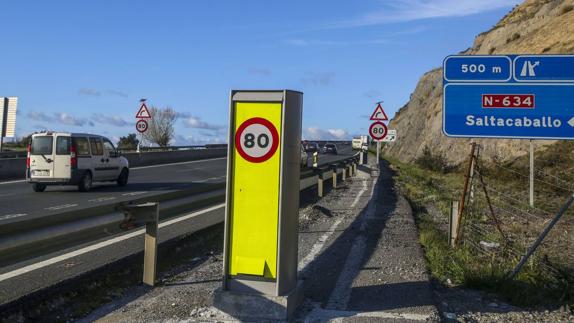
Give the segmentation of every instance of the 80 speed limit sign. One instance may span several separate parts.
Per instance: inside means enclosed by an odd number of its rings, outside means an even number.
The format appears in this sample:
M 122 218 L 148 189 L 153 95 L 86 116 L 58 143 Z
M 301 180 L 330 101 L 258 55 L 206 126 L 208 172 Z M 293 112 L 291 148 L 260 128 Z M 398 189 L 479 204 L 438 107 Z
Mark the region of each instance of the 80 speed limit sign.
M 387 128 L 385 124 L 379 121 L 377 121 L 372 124 L 369 129 L 370 136 L 375 140 L 382 140 L 387 134 Z
M 256 117 L 244 121 L 238 128 L 235 134 L 235 147 L 240 156 L 246 160 L 253 163 L 259 163 L 264 162 L 271 158 L 275 153 L 279 145 L 279 136 L 276 128 L 271 122 L 263 118 Z

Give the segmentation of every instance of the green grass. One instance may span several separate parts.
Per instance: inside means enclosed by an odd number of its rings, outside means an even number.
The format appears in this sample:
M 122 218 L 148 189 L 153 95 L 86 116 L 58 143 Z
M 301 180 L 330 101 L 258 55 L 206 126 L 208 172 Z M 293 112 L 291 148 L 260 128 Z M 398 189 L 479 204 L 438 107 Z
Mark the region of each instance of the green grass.
M 425 169 L 416 164 L 404 163 L 392 158 L 386 158 L 397 171 L 397 180 L 413 208 L 419 232 L 420 242 L 424 249 L 429 270 L 435 279 L 443 283 L 449 280 L 454 284 L 498 294 L 512 304 L 522 306 L 555 305 L 568 305 L 574 309 L 574 281 L 566 275 L 558 278 L 541 269 L 538 259 L 534 258 L 523 269 L 516 279 L 511 282 L 505 278 L 519 259 L 506 258 L 502 262 L 500 258 L 477 255 L 476 251 L 464 245 L 453 249 L 449 247 L 447 233 L 438 228 L 445 223 L 450 212 L 450 200 L 459 198 L 464 178 L 462 167 L 446 173 Z M 500 173 L 495 169 L 488 169 L 492 176 L 498 176 L 499 185 L 506 185 L 507 189 L 517 184 L 515 177 Z M 430 205 L 436 207 L 444 218 L 439 219 L 428 214 L 427 210 Z M 565 152 L 565 147 L 559 147 L 544 154 L 553 155 Z M 563 168 L 563 156 L 557 164 Z M 522 164 L 523 160 L 518 160 L 517 164 Z

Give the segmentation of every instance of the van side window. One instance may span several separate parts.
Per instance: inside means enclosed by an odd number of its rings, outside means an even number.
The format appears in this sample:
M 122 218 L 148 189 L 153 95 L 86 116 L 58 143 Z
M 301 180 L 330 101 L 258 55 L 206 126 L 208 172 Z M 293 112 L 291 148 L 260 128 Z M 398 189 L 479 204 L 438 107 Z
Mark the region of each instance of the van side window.
M 89 144 L 87 139 L 83 137 L 73 137 L 72 140 L 73 144 L 76 148 L 77 157 L 78 156 L 90 156 L 90 149 Z
M 71 138 L 68 136 L 58 136 L 56 142 L 56 154 L 59 155 L 69 155 L 70 153 L 70 146 Z
M 31 155 L 51 155 L 53 150 L 52 148 L 53 142 L 53 136 L 49 135 L 51 136 L 36 136 L 32 138 L 31 149 Z
M 114 146 L 109 140 L 105 139 L 104 139 L 103 143 L 106 150 L 106 151 L 111 152 L 115 152 L 115 148 Z
M 103 149 L 101 139 L 97 138 L 90 138 L 90 143 L 92 154 L 93 155 L 103 155 Z

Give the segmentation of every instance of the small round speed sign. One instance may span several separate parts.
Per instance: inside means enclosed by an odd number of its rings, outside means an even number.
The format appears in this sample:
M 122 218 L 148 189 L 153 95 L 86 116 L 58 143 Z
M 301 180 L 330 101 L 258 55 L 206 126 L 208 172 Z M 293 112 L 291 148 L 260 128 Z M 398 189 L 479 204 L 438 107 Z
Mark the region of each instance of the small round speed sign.
M 136 130 L 141 133 L 143 133 L 147 131 L 148 127 L 148 123 L 144 120 L 138 120 L 136 124 Z
M 369 129 L 370 136 L 375 140 L 380 140 L 384 139 L 387 133 L 387 128 L 385 124 L 379 121 L 377 121 L 372 124 Z
M 240 156 L 246 160 L 253 163 L 260 163 L 268 160 L 274 155 L 278 148 L 279 144 L 279 137 L 278 132 L 274 125 L 269 121 L 263 118 L 256 117 L 244 121 L 238 128 L 235 134 L 235 147 Z

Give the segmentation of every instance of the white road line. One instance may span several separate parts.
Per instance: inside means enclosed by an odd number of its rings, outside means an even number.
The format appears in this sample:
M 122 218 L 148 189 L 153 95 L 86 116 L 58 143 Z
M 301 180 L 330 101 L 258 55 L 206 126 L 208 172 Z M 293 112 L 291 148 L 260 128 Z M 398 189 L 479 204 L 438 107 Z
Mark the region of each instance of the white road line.
M 367 223 L 366 218 L 373 215 L 369 214 L 374 211 L 374 202 L 372 198 L 374 192 L 375 182 L 373 182 L 370 199 L 365 212 L 359 215 L 361 224 L 359 230 L 358 236 L 354 240 L 349 255 L 346 259 L 345 263 L 332 292 L 326 306 L 327 309 L 340 310 L 346 309 L 351 295 L 351 287 L 354 279 L 361 266 L 361 262 L 365 252 L 367 239 L 365 233 Z M 367 189 L 365 184 L 364 190 Z M 367 183 L 366 179 L 363 183 Z
M 135 196 L 145 194 L 149 192 L 147 191 L 138 191 L 134 192 L 131 192 L 122 194 L 122 196 Z
M 337 229 L 337 228 L 342 221 L 342 219 L 338 219 L 317 241 L 312 247 L 311 250 L 307 256 L 299 262 L 298 267 L 298 271 L 304 271 L 307 266 L 311 261 L 315 259 L 317 255 L 321 252 L 326 242 L 330 237 Z
M 25 216 L 28 214 L 10 214 L 6 215 L 0 216 L 0 220 L 5 220 L 9 219 L 14 218 Z
M 350 207 L 353 208 L 355 207 L 358 202 L 360 198 L 364 193 L 367 189 L 367 181 L 365 180 L 363 180 L 363 186 L 362 188 L 358 194 L 355 198 Z
M 356 317 L 383 319 L 403 320 L 418 321 L 426 321 L 432 316 L 430 315 L 411 313 L 402 313 L 382 311 L 361 312 L 351 311 L 342 311 L 321 309 L 317 308 L 312 311 L 305 319 L 305 322 L 343 322 L 345 318 Z
M 144 166 L 131 168 L 131 170 L 135 170 L 153 168 L 168 166 L 181 165 L 187 164 L 194 163 L 206 162 L 216 160 L 226 159 L 228 157 L 221 157 L 219 158 L 207 159 L 197 160 L 185 162 L 172 163 L 157 165 Z M 17 180 L 13 181 L 8 181 L 0 182 L 0 185 L 4 185 L 11 184 L 26 182 L 26 180 Z
M 114 197 L 102 197 L 100 198 L 99 198 L 88 200 L 88 202 L 92 202 L 95 203 L 107 201 L 117 199 Z
M 0 182 L 0 185 L 12 184 L 17 183 L 26 182 L 26 180 L 18 180 L 14 181 L 10 181 Z
M 62 204 L 64 205 L 59 205 L 45 208 L 45 210 L 51 210 L 49 211 L 58 210 L 69 208 L 70 208 L 78 206 L 78 204 Z
M 145 233 L 145 229 L 141 229 L 136 231 L 105 241 L 80 249 L 30 265 L 0 275 L 0 282 L 7 280 L 32 271 L 40 269 L 71 258 L 85 254 L 89 252 L 109 246 L 113 244 L 118 243 L 143 234 Z M 225 207 L 225 204 L 221 204 L 196 212 L 185 215 L 159 224 L 159 228 L 161 228 L 175 224 L 214 210 Z

